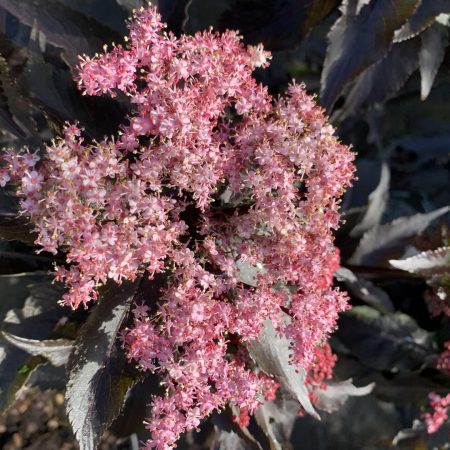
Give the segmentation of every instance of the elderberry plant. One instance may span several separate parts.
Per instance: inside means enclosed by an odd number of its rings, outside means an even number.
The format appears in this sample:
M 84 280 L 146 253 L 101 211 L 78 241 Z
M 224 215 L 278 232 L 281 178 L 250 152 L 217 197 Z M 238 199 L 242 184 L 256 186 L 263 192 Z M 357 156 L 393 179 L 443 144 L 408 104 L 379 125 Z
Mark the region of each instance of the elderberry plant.
M 152 436 L 144 448 L 172 449 L 183 431 L 195 429 L 206 416 L 229 405 L 241 411 L 237 420 L 244 424 L 265 400 L 274 398 L 280 380 L 261 370 L 250 349 L 270 322 L 279 336 L 290 341 L 290 364 L 310 375 L 306 383 L 312 398 L 324 379 L 330 377 L 335 358 L 325 342 L 335 327 L 338 314 L 348 308 L 346 294 L 331 286 L 333 273 L 339 267 L 339 255 L 333 244 L 333 230 L 339 226 L 339 199 L 353 177 L 353 153 L 337 139 L 322 110 L 300 84 L 290 84 L 285 97 L 273 98 L 251 75 L 256 67 L 266 67 L 271 56 L 260 45 L 245 47 L 236 32 L 228 31 L 220 34 L 209 31 L 177 37 L 166 30 L 154 6 L 135 13 L 125 45 L 115 45 L 100 55 L 80 57 L 78 84 L 86 95 L 127 96 L 133 109 L 116 136 L 89 143 L 76 123 L 66 125 L 63 136 L 48 145 L 42 158 L 38 152 L 7 151 L 1 171 L 1 185 L 11 181 L 18 186 L 22 212 L 30 218 L 38 235 L 35 243 L 49 253 L 65 252 L 65 263 L 54 268 L 55 279 L 68 286 L 61 302 L 74 308 L 97 301 L 99 287 L 109 282 L 122 283 L 145 275 L 151 279 L 161 273 L 165 280 L 158 302 L 133 305 L 134 322 L 123 333 L 122 341 L 129 360 L 144 370 L 160 375 L 166 394 L 154 397 L 147 425 Z

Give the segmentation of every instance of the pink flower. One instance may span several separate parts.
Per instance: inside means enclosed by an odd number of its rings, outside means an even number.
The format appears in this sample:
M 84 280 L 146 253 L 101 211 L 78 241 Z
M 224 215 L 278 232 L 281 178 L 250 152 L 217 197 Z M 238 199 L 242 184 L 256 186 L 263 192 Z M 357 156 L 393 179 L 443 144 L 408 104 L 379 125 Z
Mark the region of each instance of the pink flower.
M 447 341 L 444 345 L 444 350 L 439 357 L 436 367 L 441 370 L 442 370 L 446 371 L 450 373 L 450 341 Z
M 77 124 L 67 125 L 63 136 L 50 145 L 38 167 L 35 154 L 6 152 L 0 183 L 11 177 L 23 199 L 22 208 L 32 221 L 38 234 L 37 244 L 49 251 L 65 250 L 69 268 L 56 267 L 55 278 L 69 287 L 62 301 L 74 308 L 97 300 L 98 286 L 108 281 L 134 280 L 139 275 L 165 274 L 165 287 L 153 301 L 152 313 L 143 304 L 133 307 L 134 325 L 122 335 L 128 358 L 137 362 L 142 369 L 159 373 L 168 395 L 153 399 L 151 416 L 147 425 L 153 436 L 145 448 L 172 449 L 181 433 L 197 427 L 203 418 L 228 404 L 240 409 L 243 423 L 265 398 L 274 398 L 277 387 L 276 381 L 261 375 L 245 349 L 248 342 L 257 339 L 268 317 L 293 344 L 292 363 L 309 371 L 314 386 L 329 375 L 334 358 L 328 352 L 318 356 L 317 351 L 335 328 L 338 314 L 347 308 L 347 296 L 332 287 L 332 273 L 339 265 L 339 255 L 333 244 L 332 230 L 339 225 L 339 199 L 353 177 L 353 153 L 337 140 L 322 111 L 301 85 L 290 85 L 287 96 L 274 100 L 252 76 L 254 67 L 265 67 L 270 56 L 260 45 L 245 48 L 236 32 L 214 33 L 210 31 L 179 37 L 166 33 L 154 6 L 138 11 L 130 24 L 130 38 L 125 46 L 116 46 L 94 57 L 81 57 L 78 81 L 84 94 L 115 96 L 119 90 L 129 96 L 132 112 L 116 137 L 97 143 L 86 143 Z M 280 310 L 289 312 L 291 324 L 280 325 Z
M 428 412 L 422 414 L 422 418 L 425 422 L 427 430 L 429 434 L 435 433 L 445 422 L 448 418 L 448 409 L 450 406 L 450 394 L 444 397 L 442 397 L 435 393 L 430 393 L 428 397 L 429 399 L 429 404 L 432 411 Z

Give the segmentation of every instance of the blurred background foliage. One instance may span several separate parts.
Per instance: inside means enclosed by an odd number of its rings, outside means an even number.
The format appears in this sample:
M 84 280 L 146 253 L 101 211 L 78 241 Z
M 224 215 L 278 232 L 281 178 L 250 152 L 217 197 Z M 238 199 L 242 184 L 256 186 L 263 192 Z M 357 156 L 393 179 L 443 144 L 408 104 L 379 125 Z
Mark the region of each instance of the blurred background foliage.
M 336 282 L 350 293 L 354 308 L 341 317 L 339 329 L 332 338 L 332 348 L 338 354 L 337 379 L 353 378 L 355 385 L 377 384 L 370 396 L 351 398 L 338 412 L 323 415 L 321 423 L 310 417 L 296 418 L 296 409 L 286 400 L 269 418 L 274 429 L 266 437 L 265 448 L 316 450 L 373 450 L 395 448 L 425 449 L 448 448 L 450 437 L 448 426 L 432 436 L 426 436 L 419 418 L 429 392 L 450 393 L 450 376 L 433 368 L 444 342 L 450 339 L 449 318 L 429 315 L 428 298 L 450 305 L 449 232 L 450 70 L 449 32 L 450 0 L 160 0 L 155 2 L 173 33 L 193 33 L 211 26 L 218 30 L 239 29 L 247 44 L 263 43 L 274 54 L 271 66 L 254 74 L 275 95 L 282 93 L 291 78 L 303 82 L 329 114 L 340 138 L 357 152 L 358 179 L 342 201 L 345 222 L 336 237 L 344 266 L 336 275 Z M 125 21 L 133 9 L 144 5 L 140 0 L 0 0 L 0 147 L 41 146 L 59 133 L 63 122 L 78 120 L 92 139 L 113 134 L 130 109 L 125 99 L 88 98 L 80 95 L 73 80 L 78 54 L 99 52 L 105 43 L 122 42 L 126 31 Z M 31 339 L 72 339 L 78 323 L 84 322 L 85 314 L 51 309 L 57 298 L 56 290 L 39 295 L 49 282 L 45 274 L 52 266 L 53 256 L 33 253 L 33 238 L 25 220 L 16 217 L 16 200 L 12 190 L 3 189 L 0 198 L 0 314 L 4 320 L 3 330 Z M 0 341 L 0 407 L 7 408 L 20 394 L 25 386 L 58 386 L 59 374 L 38 354 L 32 357 L 2 337 Z M 214 417 L 198 434 L 186 436 L 180 447 L 188 449 L 215 448 L 225 450 L 258 448 L 221 417 Z M 139 383 L 113 430 L 122 436 L 137 432 L 143 415 L 142 393 L 154 389 Z M 31 329 L 22 325 L 45 313 L 47 328 Z M 219 438 L 211 443 L 212 428 L 222 430 Z M 254 433 L 264 434 L 261 424 L 251 423 Z

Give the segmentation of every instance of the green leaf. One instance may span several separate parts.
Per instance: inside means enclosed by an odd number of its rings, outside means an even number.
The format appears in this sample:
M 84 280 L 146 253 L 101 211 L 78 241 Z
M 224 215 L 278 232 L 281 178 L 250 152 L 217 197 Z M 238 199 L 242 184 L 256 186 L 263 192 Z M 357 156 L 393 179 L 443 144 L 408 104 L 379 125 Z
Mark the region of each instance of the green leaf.
M 403 0 L 397 3 L 390 0 L 373 0 L 367 5 L 363 6 L 359 13 L 344 7 L 342 15 L 333 26 L 328 36 L 329 43 L 321 79 L 321 103 L 327 110 L 331 109 L 347 84 L 355 80 L 363 71 L 383 58 L 392 44 L 394 32 L 401 27 L 412 14 L 420 0 Z
M 110 283 L 105 289 L 98 302 L 93 308 L 87 320 L 80 330 L 67 364 L 68 382 L 66 393 L 66 406 L 69 419 L 81 450 L 94 450 L 103 432 L 119 413 L 123 405 L 127 392 L 136 380 L 126 373 L 127 363 L 124 355 L 117 341 L 118 333 L 124 320 L 128 314 L 131 303 L 139 286 L 140 280 L 134 282 L 123 282 L 121 286 Z
M 27 364 L 23 364 L 22 367 L 21 365 L 17 371 L 19 374 L 24 375 L 29 373 L 31 369 Z

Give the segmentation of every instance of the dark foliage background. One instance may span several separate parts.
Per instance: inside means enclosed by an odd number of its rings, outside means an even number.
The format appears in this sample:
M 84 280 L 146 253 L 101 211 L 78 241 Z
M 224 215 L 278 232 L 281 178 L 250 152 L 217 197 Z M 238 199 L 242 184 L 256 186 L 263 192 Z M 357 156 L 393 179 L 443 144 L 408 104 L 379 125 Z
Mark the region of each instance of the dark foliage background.
M 336 275 L 336 281 L 351 293 L 353 309 L 342 316 L 331 345 L 339 357 L 335 376 L 342 380 L 352 378 L 356 386 L 377 383 L 371 395 L 351 398 L 334 414 L 323 414 L 321 423 L 311 417 L 296 418 L 297 405 L 284 398 L 249 428 L 259 443 L 232 424 L 228 413 L 215 416 L 196 434 L 187 436 L 179 448 L 233 450 L 251 448 L 322 450 L 368 450 L 396 448 L 426 449 L 445 448 L 450 443 L 449 427 L 429 437 L 418 420 L 429 392 L 450 393 L 450 377 L 433 367 L 445 341 L 450 339 L 449 318 L 429 316 L 426 299 L 435 292 L 443 299 L 450 294 L 449 245 L 450 53 L 448 49 L 450 1 L 446 0 L 260 0 L 163 0 L 155 2 L 174 33 L 191 33 L 212 26 L 219 30 L 239 28 L 247 44 L 262 43 L 274 53 L 271 67 L 255 74 L 274 94 L 281 93 L 292 78 L 305 82 L 308 90 L 317 93 L 341 139 L 357 151 L 358 179 L 343 201 L 345 223 L 336 236 L 344 266 Z M 113 299 L 107 312 L 100 303 L 92 312 L 70 312 L 56 305 L 61 288 L 50 284 L 45 274 L 52 265 L 51 255 L 33 253 L 33 238 L 24 220 L 16 217 L 16 201 L 11 190 L 2 189 L 0 200 L 0 312 L 4 334 L 0 341 L 0 408 L 7 409 L 27 386 L 62 387 L 63 365 L 67 362 L 69 400 L 80 394 L 77 383 L 89 384 L 88 403 L 72 402 L 74 431 L 97 442 L 102 431 L 108 428 L 121 437 L 135 433 L 145 438 L 141 424 L 146 408 L 142 399 L 159 390 L 154 378 L 138 379 L 132 368 L 123 365 L 123 356 L 114 338 L 126 320 L 130 300 L 153 295 L 155 287 L 143 281 L 103 295 Z M 0 147 L 41 146 L 57 134 L 65 120 L 78 120 L 92 139 L 114 132 L 129 108 L 124 100 L 81 97 L 72 79 L 78 54 L 99 52 L 104 43 L 120 42 L 126 32 L 125 21 L 132 9 L 143 4 L 137 0 L 0 0 Z M 89 373 L 83 372 L 82 358 L 96 362 Z M 111 386 L 118 398 L 110 398 Z M 105 332 L 98 336 L 99 323 Z

